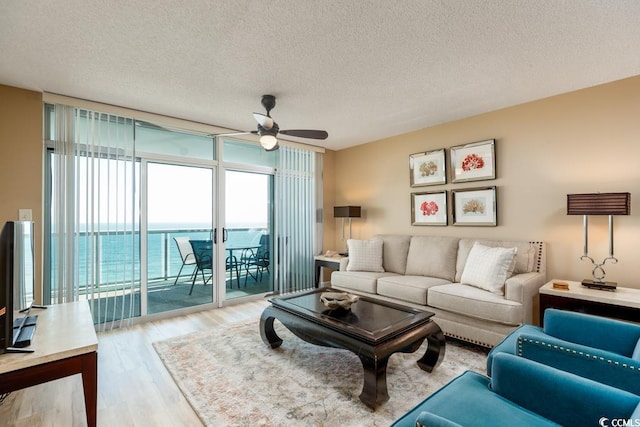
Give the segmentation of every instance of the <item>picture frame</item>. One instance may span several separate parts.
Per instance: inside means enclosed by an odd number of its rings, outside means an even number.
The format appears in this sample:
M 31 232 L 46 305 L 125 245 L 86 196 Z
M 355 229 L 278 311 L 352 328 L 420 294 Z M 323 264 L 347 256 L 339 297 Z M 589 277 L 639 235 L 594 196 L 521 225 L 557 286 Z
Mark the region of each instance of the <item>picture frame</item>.
M 410 183 L 411 187 L 427 186 L 432 185 L 446 184 L 447 174 L 446 170 L 445 149 L 440 149 L 412 154 L 409 156 L 410 178 Z
M 447 190 L 442 190 L 444 191 L 411 193 L 411 219 L 412 225 L 440 226 L 444 226 L 448 225 L 447 194 Z
M 496 186 L 491 187 L 477 188 L 473 188 L 461 190 L 452 190 L 452 209 L 453 225 L 462 226 L 497 226 L 497 207 Z
M 457 146 L 450 147 L 450 157 L 452 178 L 450 182 L 455 183 L 474 181 L 489 180 L 496 178 L 496 170 L 495 163 L 496 159 L 495 152 L 495 139 L 491 139 Z

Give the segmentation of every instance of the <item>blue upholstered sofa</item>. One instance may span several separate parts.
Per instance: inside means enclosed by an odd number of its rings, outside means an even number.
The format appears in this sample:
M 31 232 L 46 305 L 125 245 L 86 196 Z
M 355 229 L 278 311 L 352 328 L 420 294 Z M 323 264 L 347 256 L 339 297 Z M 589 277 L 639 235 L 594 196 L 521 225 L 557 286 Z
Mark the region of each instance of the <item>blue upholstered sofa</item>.
M 509 335 L 489 353 L 487 364 L 487 374 L 492 377 L 492 360 L 498 353 L 510 353 L 535 361 L 640 395 L 640 325 L 612 319 L 579 313 L 550 309 L 546 309 L 544 317 L 544 324 L 542 328 L 530 325 L 523 325 Z
M 633 422 L 640 422 L 640 396 L 526 359 L 506 353 L 497 353 L 492 356 L 492 378 L 469 371 L 464 373 L 450 382 L 395 422 L 393 426 L 399 427 L 420 426 L 487 426 L 496 427 L 565 425 L 574 426 L 621 425 L 630 418 Z

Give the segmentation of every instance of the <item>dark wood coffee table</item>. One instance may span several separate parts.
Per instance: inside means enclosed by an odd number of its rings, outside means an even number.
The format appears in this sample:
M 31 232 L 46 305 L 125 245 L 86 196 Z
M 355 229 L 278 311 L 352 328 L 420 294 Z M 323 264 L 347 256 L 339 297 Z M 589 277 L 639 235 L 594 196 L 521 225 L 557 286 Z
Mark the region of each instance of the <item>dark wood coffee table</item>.
M 431 318 L 434 313 L 370 298 L 363 297 L 348 310 L 329 310 L 320 300 L 320 293 L 327 291 L 338 291 L 330 288 L 319 288 L 311 291 L 270 299 L 271 305 L 263 311 L 260 321 L 260 331 L 262 340 L 273 348 L 279 347 L 283 341 L 274 331 L 274 320 L 277 319 L 294 334 L 305 341 L 317 345 L 336 348 L 346 349 L 358 355 L 362 363 L 364 372 L 364 382 L 360 400 L 373 409 L 389 399 L 386 378 L 386 370 L 389 357 L 395 352 L 413 353 L 420 347 L 426 337 L 428 341 L 428 347 L 425 354 L 416 362 L 421 369 L 430 372 L 439 365 L 445 355 L 445 338 L 440 328 Z

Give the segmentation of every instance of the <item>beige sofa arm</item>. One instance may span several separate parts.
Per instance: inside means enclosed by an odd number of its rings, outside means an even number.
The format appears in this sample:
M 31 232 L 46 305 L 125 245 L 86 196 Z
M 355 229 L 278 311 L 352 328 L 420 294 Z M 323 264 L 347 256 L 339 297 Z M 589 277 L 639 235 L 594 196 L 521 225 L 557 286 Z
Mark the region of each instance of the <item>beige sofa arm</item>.
M 348 257 L 344 257 L 340 259 L 340 264 L 339 271 L 346 271 L 347 269 L 348 261 Z
M 546 282 L 546 278 L 544 274 L 535 272 L 514 275 L 505 282 L 505 299 L 520 302 L 523 306 L 523 323 L 532 324 L 533 308 L 533 299 L 539 294 L 539 290 Z

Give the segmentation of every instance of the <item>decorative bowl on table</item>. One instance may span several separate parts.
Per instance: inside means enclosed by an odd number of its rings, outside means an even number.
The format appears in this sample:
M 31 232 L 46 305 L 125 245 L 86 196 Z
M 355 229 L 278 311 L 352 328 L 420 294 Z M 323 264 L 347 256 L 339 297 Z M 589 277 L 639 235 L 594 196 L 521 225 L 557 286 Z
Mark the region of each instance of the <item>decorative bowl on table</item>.
M 345 292 L 324 292 L 320 295 L 320 299 L 324 305 L 331 309 L 336 309 L 340 308 L 342 309 L 349 310 L 352 304 L 358 301 L 359 297 L 356 295 L 349 294 Z

